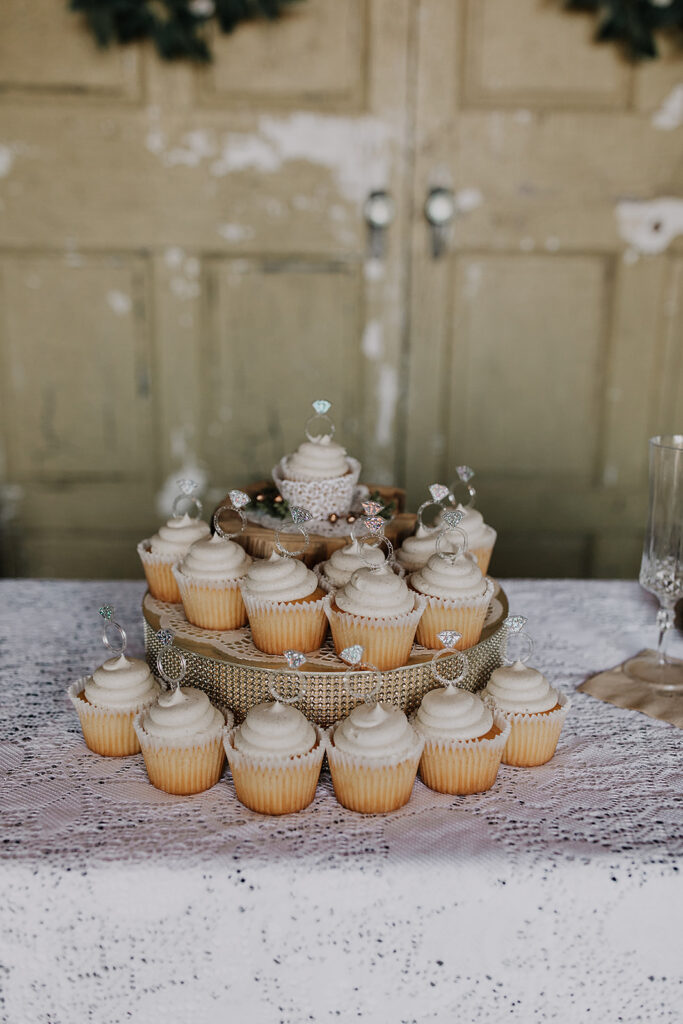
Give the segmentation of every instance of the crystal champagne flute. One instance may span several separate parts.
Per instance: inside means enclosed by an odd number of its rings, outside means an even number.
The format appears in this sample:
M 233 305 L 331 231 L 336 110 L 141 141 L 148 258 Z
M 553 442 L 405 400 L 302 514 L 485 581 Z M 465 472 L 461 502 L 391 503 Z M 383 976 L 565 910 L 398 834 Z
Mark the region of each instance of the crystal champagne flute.
M 667 690 L 683 690 L 683 661 L 667 657 L 665 650 L 667 636 L 674 623 L 676 602 L 683 597 L 683 434 L 655 436 L 649 440 L 649 515 L 644 545 L 639 580 L 642 587 L 657 597 L 660 607 L 656 617 L 659 635 L 657 652 L 645 652 L 626 662 L 624 669 L 629 676 Z

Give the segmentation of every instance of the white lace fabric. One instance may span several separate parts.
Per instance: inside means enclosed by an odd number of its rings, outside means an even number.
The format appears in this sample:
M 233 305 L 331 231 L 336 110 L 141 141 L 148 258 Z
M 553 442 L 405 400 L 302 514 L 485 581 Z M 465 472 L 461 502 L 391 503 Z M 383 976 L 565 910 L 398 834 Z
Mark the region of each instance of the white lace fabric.
M 144 582 L 0 581 L 0 808 L 0 1020 L 9 1024 L 118 1021 L 220 1024 L 227 1019 L 296 1024 L 301 1020 L 417 1022 L 485 1021 L 679 1020 L 680 1004 L 679 935 L 683 860 L 681 731 L 665 723 L 597 701 L 574 688 L 588 676 L 653 643 L 655 608 L 634 582 L 503 581 L 512 612 L 526 615 L 536 646 L 533 663 L 573 701 L 554 760 L 529 770 L 503 766 L 491 792 L 460 798 L 431 793 L 418 779 L 410 803 L 388 816 L 361 816 L 338 806 L 325 768 L 313 805 L 299 814 L 275 819 L 255 814 L 238 803 L 227 771 L 213 790 L 188 798 L 168 796 L 149 785 L 141 756 L 105 759 L 87 750 L 65 688 L 104 660 L 98 608 L 106 600 L 129 633 L 131 655 L 142 656 L 141 602 Z M 672 637 L 671 654 L 683 656 L 683 640 Z

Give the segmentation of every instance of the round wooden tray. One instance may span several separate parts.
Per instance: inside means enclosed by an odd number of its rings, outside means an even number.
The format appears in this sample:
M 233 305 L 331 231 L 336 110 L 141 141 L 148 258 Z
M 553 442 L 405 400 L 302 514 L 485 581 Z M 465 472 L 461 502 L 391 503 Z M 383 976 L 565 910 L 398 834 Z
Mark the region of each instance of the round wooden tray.
M 281 692 L 295 692 L 298 688 L 294 675 L 304 678 L 306 692 L 296 706 L 311 720 L 324 728 L 346 716 L 359 701 L 348 694 L 343 685 L 345 668 L 335 653 L 329 637 L 318 652 L 311 653 L 307 661 L 297 673 L 290 672 L 282 657 L 264 654 L 253 646 L 249 628 L 223 632 L 200 629 L 186 621 L 182 605 L 159 602 L 147 593 L 143 600 L 144 635 L 147 661 L 154 673 L 159 649 L 158 630 L 169 628 L 175 633 L 174 649 L 182 650 L 187 662 L 186 684 L 202 688 L 214 703 L 232 708 L 239 723 L 254 704 L 272 699 L 269 686 L 274 683 Z M 475 692 L 486 685 L 491 672 L 502 663 L 507 628 L 504 623 L 508 613 L 508 601 L 504 592 L 497 584 L 479 644 L 468 650 L 469 670 L 466 679 L 460 685 Z M 407 714 L 417 709 L 424 694 L 436 686 L 431 670 L 433 652 L 415 644 L 406 666 L 382 673 L 378 699 L 399 705 Z M 447 674 L 450 659 L 444 657 L 439 666 Z

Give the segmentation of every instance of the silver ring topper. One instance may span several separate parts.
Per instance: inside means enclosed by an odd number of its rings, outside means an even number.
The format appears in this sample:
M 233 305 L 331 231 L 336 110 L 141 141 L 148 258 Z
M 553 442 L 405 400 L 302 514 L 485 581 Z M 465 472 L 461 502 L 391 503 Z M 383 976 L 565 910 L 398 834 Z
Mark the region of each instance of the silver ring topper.
M 172 647 L 174 640 L 174 634 L 172 630 L 168 629 L 162 629 L 157 634 L 157 639 L 161 647 L 156 660 L 156 664 L 158 675 L 170 686 L 178 689 L 186 674 L 187 668 L 187 662 L 184 654 L 176 650 L 175 653 L 180 662 L 180 672 L 175 676 L 171 676 L 166 670 L 164 666 L 164 659 Z
M 442 508 L 444 507 L 444 501 L 447 499 L 453 500 L 453 497 L 448 487 L 439 483 L 433 483 L 429 487 L 430 498 L 421 504 L 417 511 L 417 519 L 418 527 L 426 528 L 423 519 L 423 515 L 426 509 L 435 506 Z
M 339 657 L 351 667 L 343 674 L 342 685 L 346 693 L 353 699 L 361 700 L 368 704 L 377 703 L 377 695 L 381 687 L 381 676 L 377 667 L 363 662 L 364 648 L 359 643 L 348 647 L 340 652 Z M 374 686 L 359 692 L 352 689 L 350 684 L 354 674 L 365 676 L 369 675 L 376 680 Z
M 385 564 L 391 566 L 394 560 L 394 552 L 393 545 L 384 534 L 385 521 L 380 514 L 384 507 L 378 502 L 369 500 L 362 503 L 364 515 L 354 523 L 351 532 L 351 538 L 359 541 L 364 547 L 370 539 L 375 541 L 367 546 L 375 548 L 380 547 L 383 543 L 386 547 L 386 562 L 378 564 L 366 558 L 363 553 L 363 547 L 359 552 L 359 557 L 363 563 L 373 571 L 381 570 Z M 363 529 L 364 533 L 360 535 L 356 532 L 359 527 Z
M 307 694 L 307 685 L 305 680 L 299 675 L 295 673 L 294 678 L 299 682 L 299 687 L 297 691 L 294 695 L 287 697 L 280 692 L 274 682 L 269 682 L 269 691 L 276 703 L 285 704 L 293 704 L 297 702 Z M 284 651 L 284 657 L 290 669 L 298 669 L 306 662 L 307 658 L 305 654 L 299 651 L 292 649 Z
M 439 556 L 452 564 L 462 554 L 466 554 L 468 549 L 468 538 L 464 529 L 459 525 L 464 516 L 464 512 L 460 509 L 446 509 L 443 513 L 441 519 L 441 531 L 436 541 L 436 552 Z M 453 544 L 452 533 L 460 536 L 460 546 L 456 550 L 446 549 L 445 544 Z
M 173 503 L 172 510 L 173 516 L 177 517 L 186 514 L 195 519 L 199 519 L 202 511 L 202 504 L 195 495 L 199 485 L 195 480 L 184 478 L 177 481 L 180 492 L 176 497 Z M 180 511 L 183 503 L 188 505 L 184 513 Z M 191 511 L 194 511 L 195 515 L 191 515 Z
M 296 557 L 303 554 L 308 546 L 309 540 L 309 534 L 304 525 L 313 519 L 312 513 L 308 510 L 302 507 L 296 506 L 290 506 L 290 516 L 293 523 L 301 533 L 304 539 L 304 546 L 300 551 L 295 552 L 290 551 L 283 546 L 280 541 L 281 531 L 276 530 L 274 542 L 276 550 L 284 557 Z
M 127 636 L 125 631 L 121 625 L 115 621 L 114 616 L 115 612 L 113 606 L 106 604 L 99 608 L 99 614 L 104 621 L 102 635 L 102 641 L 105 647 L 115 656 L 119 656 L 123 655 L 127 647 Z M 113 642 L 107 631 L 111 629 L 116 630 L 116 640 Z
M 511 665 L 518 661 L 527 664 L 534 650 L 534 642 L 532 638 L 525 630 L 527 619 L 523 616 L 516 615 L 507 617 L 502 624 L 507 627 L 507 633 L 505 641 L 505 647 L 504 664 Z
M 315 412 L 307 420 L 305 426 L 305 435 L 311 443 L 319 443 L 322 436 L 328 436 L 332 438 L 335 432 L 335 427 L 333 422 L 327 414 L 332 404 L 328 401 L 323 399 L 313 401 L 312 406 Z M 311 426 L 315 423 L 322 424 L 324 422 L 327 428 L 321 433 L 311 434 Z
M 474 506 L 476 495 L 476 490 L 470 481 L 475 475 L 474 470 L 470 467 L 466 465 L 456 466 L 457 480 L 450 485 L 452 504 L 458 504 L 454 494 L 459 484 L 463 485 L 467 490 L 469 498 L 467 504 L 463 504 L 463 508 L 470 508 Z
M 469 660 L 465 653 L 457 649 L 457 644 L 462 638 L 462 634 L 454 630 L 444 630 L 437 634 L 438 639 L 443 645 L 443 649 L 439 650 L 432 658 L 432 676 L 445 687 L 456 687 L 466 678 L 469 668 Z M 447 675 L 442 674 L 437 663 L 446 656 L 454 660 L 458 672 Z
M 219 507 L 214 514 L 213 519 L 214 530 L 222 539 L 227 540 L 240 535 L 246 527 L 247 521 L 246 516 L 243 509 L 251 500 L 248 494 L 239 490 L 231 490 L 229 493 L 230 504 L 225 504 Z M 240 529 L 234 532 L 230 532 L 224 531 L 220 524 L 220 514 L 227 511 L 233 512 L 237 512 L 241 522 Z

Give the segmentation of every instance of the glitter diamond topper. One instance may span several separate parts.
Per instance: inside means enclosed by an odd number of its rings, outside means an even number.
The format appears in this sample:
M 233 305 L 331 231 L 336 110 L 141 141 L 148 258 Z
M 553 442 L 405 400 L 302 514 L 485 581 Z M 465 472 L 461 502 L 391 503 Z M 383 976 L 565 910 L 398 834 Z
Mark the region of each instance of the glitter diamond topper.
M 510 616 L 506 618 L 505 623 L 513 633 L 518 633 L 522 631 L 527 621 L 527 617 L 516 615 L 518 616 Z
M 187 478 L 184 478 L 177 481 L 177 485 L 182 493 L 183 494 L 189 496 L 193 495 L 198 488 L 199 484 L 195 481 Z
M 289 667 L 293 669 L 298 668 L 306 662 L 306 655 L 299 651 L 291 649 L 284 651 L 284 657 Z
M 105 604 L 99 608 L 99 613 L 102 618 L 106 620 L 112 620 L 114 613 L 114 607 L 108 604 Z
M 348 647 L 341 651 L 340 658 L 348 664 L 353 665 L 359 665 L 362 660 L 364 649 L 362 645 L 356 644 Z
M 331 403 L 326 400 L 315 400 L 312 404 L 313 408 L 317 414 L 322 416 L 326 414 L 331 407 Z
M 458 527 L 464 515 L 463 511 L 459 509 L 448 509 L 441 515 L 441 520 L 450 530 Z
M 450 493 L 449 488 L 442 484 L 436 483 L 429 486 L 429 491 L 432 498 L 436 503 L 447 497 Z
M 168 629 L 163 629 L 157 633 L 157 638 L 160 644 L 165 647 L 171 645 L 174 639 L 174 634 L 172 630 Z
M 456 471 L 461 482 L 467 484 L 471 478 L 475 475 L 474 470 L 470 467 L 466 465 L 461 465 L 456 467 Z
M 237 510 L 241 509 L 249 503 L 251 499 L 245 492 L 238 490 L 230 490 L 229 495 L 233 507 Z
M 384 528 L 384 520 L 379 516 L 373 516 L 364 519 L 364 525 L 371 533 L 378 533 Z
M 302 507 L 296 506 L 292 506 L 290 510 L 292 521 L 299 526 L 313 519 L 312 513 L 308 510 Z
M 437 634 L 437 637 L 444 647 L 448 649 L 454 649 L 463 635 L 454 630 L 444 630 Z
M 369 517 L 375 516 L 377 514 L 385 507 L 379 502 L 369 500 L 362 502 L 362 508 L 365 515 Z

